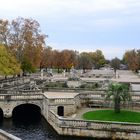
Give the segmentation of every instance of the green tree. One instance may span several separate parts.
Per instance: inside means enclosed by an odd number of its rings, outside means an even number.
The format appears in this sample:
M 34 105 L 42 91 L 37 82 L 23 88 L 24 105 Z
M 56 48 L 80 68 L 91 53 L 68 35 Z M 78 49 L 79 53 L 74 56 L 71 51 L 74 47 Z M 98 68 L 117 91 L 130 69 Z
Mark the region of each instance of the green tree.
M 35 70 L 35 69 L 27 58 L 24 58 L 21 65 L 21 69 L 23 70 L 23 75 L 26 75 L 27 72 L 31 73 L 36 71 Z
M 110 63 L 112 68 L 114 69 L 115 74 L 116 76 L 116 70 L 120 68 L 121 61 L 119 61 L 121 60 L 116 57 L 110 61 L 112 62 Z
M 131 98 L 128 85 L 124 84 L 116 83 L 111 83 L 109 86 L 107 93 L 106 99 L 113 99 L 114 103 L 114 109 L 115 113 L 120 113 L 120 111 L 121 101 L 125 101 L 123 102 L 128 101 L 131 99 Z
M 20 65 L 17 60 L 5 46 L 1 45 L 0 46 L 0 75 L 5 75 L 3 76 L 12 75 L 20 74 L 21 71 L 20 66 Z
M 79 64 L 79 68 L 82 68 L 84 72 L 86 69 L 91 69 L 92 67 L 92 60 L 89 54 L 90 53 L 85 52 L 81 52 L 83 53 L 80 53 L 78 64 Z
M 96 50 L 95 54 L 95 58 L 94 61 L 95 59 L 95 64 L 96 68 L 98 68 L 102 67 L 105 63 L 105 59 L 103 54 L 101 50 Z

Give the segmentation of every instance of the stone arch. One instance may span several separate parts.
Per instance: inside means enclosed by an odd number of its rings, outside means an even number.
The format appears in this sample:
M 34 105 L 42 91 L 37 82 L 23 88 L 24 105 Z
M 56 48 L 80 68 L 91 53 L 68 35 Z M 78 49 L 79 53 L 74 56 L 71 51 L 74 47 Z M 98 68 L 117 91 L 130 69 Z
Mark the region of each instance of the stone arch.
M 57 109 L 57 114 L 60 116 L 64 116 L 64 106 L 58 106 Z
M 23 105 L 27 105 L 25 104 L 29 105 L 33 105 L 39 107 L 42 111 L 42 105 L 40 103 L 33 101 L 28 102 L 24 101 L 19 101 L 21 102 L 17 102 L 15 105 L 14 103 L 13 110 L 17 107 Z
M 17 119 L 17 115 L 20 119 L 24 120 L 23 119 L 27 120 L 25 119 L 30 118 L 31 119 L 32 118 L 36 118 L 36 115 L 39 116 L 37 115 L 41 116 L 41 110 L 40 106 L 36 105 L 37 104 L 27 103 L 21 103 L 23 104 L 19 104 L 13 108 L 12 114 L 13 118 Z

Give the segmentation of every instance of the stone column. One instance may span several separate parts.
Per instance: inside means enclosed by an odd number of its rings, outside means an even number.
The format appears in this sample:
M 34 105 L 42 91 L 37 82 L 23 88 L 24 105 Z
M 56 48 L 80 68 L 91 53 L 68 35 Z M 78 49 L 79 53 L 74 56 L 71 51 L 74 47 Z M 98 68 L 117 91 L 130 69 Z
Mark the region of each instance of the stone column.
M 41 69 L 41 78 L 43 81 L 43 69 Z

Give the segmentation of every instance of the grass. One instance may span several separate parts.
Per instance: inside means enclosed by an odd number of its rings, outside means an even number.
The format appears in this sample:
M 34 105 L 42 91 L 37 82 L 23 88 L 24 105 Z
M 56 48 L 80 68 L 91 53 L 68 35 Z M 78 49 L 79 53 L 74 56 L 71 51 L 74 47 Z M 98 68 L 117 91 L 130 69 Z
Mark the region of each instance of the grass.
M 115 113 L 114 110 L 95 110 L 97 111 L 92 111 L 84 113 L 82 117 L 84 118 L 82 119 L 89 120 L 93 120 L 108 121 L 123 122 L 127 122 L 140 123 L 140 112 L 136 112 L 124 110 L 120 110 L 122 111 L 119 113 Z

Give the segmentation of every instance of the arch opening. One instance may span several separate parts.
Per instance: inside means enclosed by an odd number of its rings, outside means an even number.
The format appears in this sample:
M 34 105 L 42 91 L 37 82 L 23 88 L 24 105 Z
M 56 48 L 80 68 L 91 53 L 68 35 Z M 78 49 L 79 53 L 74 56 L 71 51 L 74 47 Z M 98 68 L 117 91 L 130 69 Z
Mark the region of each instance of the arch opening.
M 25 123 L 25 122 L 27 123 L 30 122 L 28 123 L 33 122 L 31 123 L 38 121 L 36 120 L 40 120 L 41 118 L 41 111 L 40 107 L 36 106 L 38 105 L 30 104 L 23 104 L 21 105 L 20 105 L 14 108 L 12 114 L 13 121 L 17 121 L 21 123 Z
M 4 121 L 3 120 L 4 114 L 3 115 L 3 111 L 0 107 L 0 122 Z
M 57 110 L 57 114 L 60 116 L 64 116 L 64 106 L 58 106 Z

